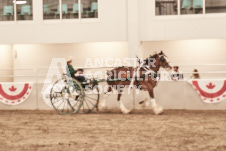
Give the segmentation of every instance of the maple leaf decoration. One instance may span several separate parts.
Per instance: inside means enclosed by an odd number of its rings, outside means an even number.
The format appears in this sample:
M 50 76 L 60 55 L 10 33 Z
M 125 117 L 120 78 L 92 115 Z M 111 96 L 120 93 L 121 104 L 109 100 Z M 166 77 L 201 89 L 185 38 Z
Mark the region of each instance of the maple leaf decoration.
M 17 88 L 15 88 L 12 84 L 11 88 L 8 89 L 12 92 L 13 92 L 17 90 Z
M 215 88 L 215 84 L 214 86 L 211 82 L 207 85 L 205 86 L 209 89 L 211 89 Z

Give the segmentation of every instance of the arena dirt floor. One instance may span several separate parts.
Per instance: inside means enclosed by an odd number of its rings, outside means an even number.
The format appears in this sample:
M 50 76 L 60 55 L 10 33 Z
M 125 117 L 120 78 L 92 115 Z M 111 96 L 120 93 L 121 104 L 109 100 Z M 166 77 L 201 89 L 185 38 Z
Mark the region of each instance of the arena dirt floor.
M 155 116 L 150 109 L 149 111 L 134 111 L 130 114 L 124 115 L 117 111 L 94 112 L 90 114 L 58 115 L 55 111 L 0 111 L 0 151 L 21 150 L 27 150 L 31 151 L 36 150 L 88 150 L 86 151 L 95 150 L 99 151 L 104 150 L 108 151 L 111 150 L 159 150 L 163 151 L 170 150 L 177 150 L 182 151 L 193 150 L 208 151 L 206 150 L 217 151 L 226 150 L 226 111 L 197 111 L 175 110 L 166 110 L 163 115 Z

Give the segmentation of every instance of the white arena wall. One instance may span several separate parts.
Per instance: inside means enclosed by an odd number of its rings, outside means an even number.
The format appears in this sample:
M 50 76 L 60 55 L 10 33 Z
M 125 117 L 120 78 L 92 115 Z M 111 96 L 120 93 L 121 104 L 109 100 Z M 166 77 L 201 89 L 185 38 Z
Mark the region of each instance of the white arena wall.
M 3 60 L 6 64 L 11 58 L 8 56 L 13 56 L 13 65 L 14 69 L 31 69 L 29 70 L 14 70 L 14 82 L 34 82 L 33 90 L 29 98 L 22 104 L 15 106 L 11 106 L 0 103 L 0 109 L 4 110 L 27 109 L 36 110 L 34 109 L 46 110 L 53 109 L 44 103 L 41 92 L 46 73 L 52 58 L 57 57 L 64 57 L 73 56 L 74 60 L 73 64 L 75 67 L 84 66 L 85 61 L 88 57 L 92 59 L 99 58 L 105 58 L 109 57 L 116 58 L 121 58 L 128 57 L 128 42 L 104 42 L 102 43 L 89 43 L 67 44 L 20 44 L 4 47 L 5 50 L 8 50 L 8 53 L 4 53 L 7 59 Z M 225 64 L 225 58 L 224 60 L 226 45 L 225 46 L 226 40 L 222 39 L 220 40 L 214 39 L 216 40 L 192 40 L 170 41 L 142 42 L 142 51 L 144 56 L 148 56 L 159 50 L 163 50 L 167 55 L 173 65 L 188 64 L 216 64 L 218 63 Z M 194 110 L 198 109 L 209 110 L 213 110 L 226 109 L 225 101 L 215 104 L 205 104 L 187 81 L 160 81 L 155 90 L 155 95 L 156 101 L 166 109 L 189 109 Z M 148 93 L 142 90 L 140 94 L 126 94 L 121 97 L 123 101 L 128 109 L 141 109 L 139 102 L 149 97 Z M 116 98 L 117 98 L 116 94 L 109 97 L 107 104 L 108 109 L 114 109 L 119 107 Z M 204 67 L 197 66 L 200 72 L 205 71 L 225 71 L 225 66 L 213 67 L 210 66 Z M 195 66 L 186 67 L 182 66 L 181 71 L 191 71 Z M 36 75 L 36 70 L 40 68 L 44 68 L 46 69 L 39 73 L 41 75 Z M 211 78 L 218 79 L 217 74 L 211 74 Z M 206 74 L 201 73 L 201 77 L 203 78 L 207 77 Z M 187 76 L 188 79 L 191 74 L 190 72 Z M 103 93 L 100 97 L 103 98 Z M 107 83 L 101 83 L 104 85 Z
M 68 44 L 36 44 L 14 45 L 13 48 L 17 54 L 17 58 L 14 58 L 14 68 L 17 69 L 24 68 L 29 70 L 18 70 L 14 71 L 14 82 L 23 81 L 21 82 L 29 81 L 33 82 L 36 81 L 36 77 L 25 77 L 28 76 L 34 76 L 39 68 L 38 74 L 43 74 L 44 76 L 37 79 L 40 82 L 44 82 L 45 76 L 47 72 L 53 58 L 67 58 L 72 55 L 73 59 L 73 65 L 76 67 L 84 67 L 87 59 L 95 60 L 93 59 L 99 59 L 111 58 L 115 59 L 118 58 L 122 59 L 128 56 L 128 46 L 127 42 L 104 42 L 100 43 L 90 43 Z M 23 77 L 16 77 L 19 75 L 26 75 Z
M 1 63 L 0 61 L 1 69 L 1 82 L 10 81 L 34 82 L 38 79 L 38 82 L 44 82 L 44 79 L 50 65 L 52 58 L 66 58 L 69 56 L 74 56 L 73 65 L 76 67 L 84 67 L 87 59 L 90 58 L 91 60 L 98 59 L 103 59 L 110 58 L 114 59 L 119 58 L 121 59 L 129 57 L 129 50 L 128 42 L 94 42 L 92 43 L 59 44 L 24 44 L 4 45 L 0 45 L 1 51 L 0 50 Z M 187 40 L 165 41 L 146 41 L 141 43 L 142 56 L 147 57 L 155 52 L 163 50 L 168 57 L 172 65 L 179 65 L 181 70 L 184 74 L 185 78 L 189 79 L 194 68 L 198 69 L 202 78 L 224 78 L 226 74 L 216 73 L 215 72 L 226 72 L 226 58 L 225 60 L 226 52 L 226 39 L 207 39 L 205 40 Z M 45 76 L 36 78 L 37 74 L 41 74 Z M 95 69 L 91 70 L 95 72 Z M 14 78 L 9 76 L 15 76 Z
M 159 51 L 159 50 L 163 50 L 163 51 L 168 57 L 172 65 L 176 65 L 180 66 L 180 70 L 185 73 L 184 74 L 185 78 L 190 78 L 191 74 L 186 72 L 193 72 L 194 69 L 198 69 L 200 73 L 201 78 L 206 78 L 210 79 L 217 78 L 222 78 L 226 77 L 226 73 L 223 74 L 219 73 L 213 73 L 216 72 L 226 72 L 226 39 L 198 39 L 196 40 L 186 40 L 164 41 L 148 41 L 142 42 L 142 50 L 143 56 L 149 56 L 149 55 Z
M 199 110 L 226 110 L 226 100 L 219 103 L 211 104 L 204 103 L 199 96 L 194 90 L 190 84 L 185 81 L 160 81 L 157 86 L 155 90 L 155 96 L 157 104 L 161 105 L 165 109 L 176 109 Z M 42 91 L 43 83 L 37 83 L 33 85 L 33 89 L 31 94 L 28 99 L 24 102 L 18 105 L 12 106 L 14 105 L 6 105 L 0 102 L 0 110 L 52 110 L 53 108 L 47 105 L 43 100 L 41 92 Z M 140 94 L 136 94 L 135 91 L 131 94 L 127 94 L 127 89 L 125 89 L 125 94 L 123 94 L 121 98 L 125 105 L 129 109 L 143 109 L 139 103 L 147 98 L 149 99 L 148 91 L 140 91 Z M 119 109 L 119 104 L 117 101 L 117 95 L 110 95 L 106 102 L 107 109 Z M 149 106 L 144 109 L 151 109 L 151 106 Z M 101 94 L 100 99 L 103 99 L 103 94 Z M 104 85 L 107 83 L 103 83 L 100 85 Z

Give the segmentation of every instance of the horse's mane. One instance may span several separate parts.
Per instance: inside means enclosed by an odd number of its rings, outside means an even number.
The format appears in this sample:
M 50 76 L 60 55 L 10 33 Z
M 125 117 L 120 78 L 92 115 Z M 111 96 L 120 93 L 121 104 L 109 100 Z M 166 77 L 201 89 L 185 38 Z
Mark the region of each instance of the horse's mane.
M 158 54 L 155 52 L 154 54 L 149 56 L 149 57 L 144 60 L 145 61 L 145 65 L 149 64 L 148 63 L 148 60 L 152 58 L 155 59 L 157 58 Z
M 159 55 L 156 53 L 154 54 L 149 56 L 149 58 L 155 58 Z
M 159 54 L 155 52 L 154 54 L 149 56 L 147 59 L 154 58 L 154 59 L 157 58 L 157 57 Z

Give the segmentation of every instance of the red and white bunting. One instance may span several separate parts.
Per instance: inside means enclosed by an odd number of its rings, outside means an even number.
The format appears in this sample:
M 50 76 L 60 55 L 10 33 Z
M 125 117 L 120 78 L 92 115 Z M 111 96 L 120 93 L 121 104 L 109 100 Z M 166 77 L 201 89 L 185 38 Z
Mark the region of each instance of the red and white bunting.
M 33 84 L 31 83 L 0 83 L 0 102 L 1 102 L 8 105 L 16 105 L 20 104 L 26 100 L 29 96 L 32 90 Z
M 220 80 L 222 79 L 217 80 L 211 79 L 212 80 L 200 79 L 198 80 L 190 80 L 188 81 L 193 87 L 199 95 L 204 102 L 207 103 L 218 103 L 226 99 L 226 80 Z

